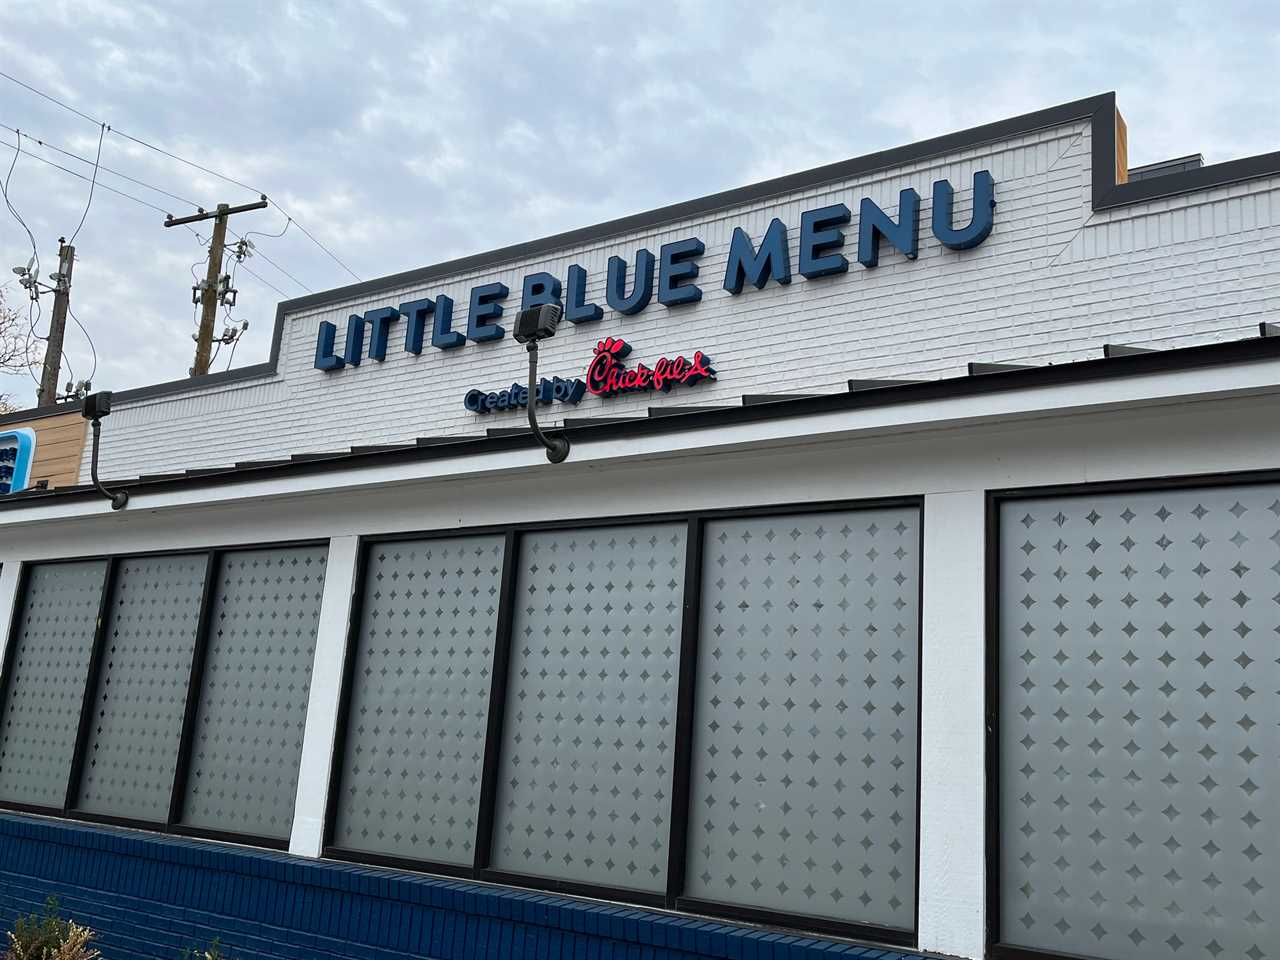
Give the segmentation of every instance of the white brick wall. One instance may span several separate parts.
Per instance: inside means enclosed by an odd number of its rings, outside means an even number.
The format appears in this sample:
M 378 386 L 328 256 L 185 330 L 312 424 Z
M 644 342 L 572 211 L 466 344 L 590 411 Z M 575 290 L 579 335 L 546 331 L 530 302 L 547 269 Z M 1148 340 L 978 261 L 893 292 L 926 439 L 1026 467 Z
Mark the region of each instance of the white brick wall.
M 477 434 L 489 427 L 523 423 L 523 411 L 477 417 L 461 405 L 467 388 L 497 389 L 526 378 L 526 353 L 512 338 L 442 352 L 427 346 L 419 357 L 402 352 L 403 323 L 393 328 L 386 361 L 325 374 L 312 368 L 318 322 L 336 322 L 341 343 L 349 313 L 445 293 L 455 300 L 454 329 L 465 329 L 469 289 L 478 282 L 503 281 L 512 290 L 503 322 L 509 330 L 524 274 L 544 269 L 563 278 L 570 263 L 589 270 L 588 299 L 606 307 L 602 322 L 564 327 L 543 352 L 542 374 L 581 377 L 598 338 L 621 335 L 634 345 L 637 362 L 702 349 L 713 358 L 720 379 L 697 387 L 604 400 L 589 396 L 576 408 L 543 408 L 548 415 L 603 416 L 642 414 L 650 405 L 733 404 L 746 392 L 842 392 L 849 377 L 935 378 L 962 374 L 967 360 L 1062 362 L 1099 356 L 1103 342 L 1170 347 L 1250 336 L 1259 320 L 1276 320 L 1280 306 L 1280 177 L 1097 213 L 1090 205 L 1090 134 L 1082 122 L 924 162 L 565 250 L 558 256 L 522 260 L 367 299 L 342 302 L 286 316 L 278 374 L 270 378 L 119 406 L 106 427 L 102 474 L 122 477 L 442 434 Z M 920 257 L 912 263 L 885 244 L 879 267 L 835 276 L 729 295 L 721 287 L 730 237 L 738 225 L 758 239 L 774 215 L 788 224 L 794 261 L 801 211 L 843 200 L 854 213 L 844 253 L 855 258 L 857 202 L 866 195 L 894 215 L 898 191 L 909 185 L 922 195 Z M 669 309 L 656 302 L 634 317 L 620 317 L 604 305 L 606 260 L 696 234 L 707 245 L 701 264 L 702 303 Z M 988 168 L 996 180 L 996 226 L 987 241 L 971 251 L 947 251 L 930 234 L 931 185 L 944 176 L 957 188 L 956 222 L 968 221 L 973 174 Z

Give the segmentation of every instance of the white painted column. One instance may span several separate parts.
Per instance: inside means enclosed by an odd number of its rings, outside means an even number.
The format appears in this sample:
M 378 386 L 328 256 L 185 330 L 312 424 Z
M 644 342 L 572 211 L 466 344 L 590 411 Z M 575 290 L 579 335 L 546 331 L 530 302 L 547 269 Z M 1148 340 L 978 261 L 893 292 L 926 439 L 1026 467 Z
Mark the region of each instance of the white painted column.
M 924 513 L 923 615 L 919 929 L 920 948 L 957 957 L 982 958 L 985 949 L 984 594 L 985 495 L 980 490 L 926 495 Z
M 332 757 L 337 729 L 340 694 L 357 564 L 358 537 L 344 536 L 330 540 L 309 696 L 289 852 L 303 856 L 318 857 L 322 850 L 325 809 L 328 796 Z
M 0 568 L 0 668 L 3 665 L 8 645 L 11 639 L 9 633 L 14 610 L 18 601 L 17 592 L 22 562 L 15 560 L 5 560 Z

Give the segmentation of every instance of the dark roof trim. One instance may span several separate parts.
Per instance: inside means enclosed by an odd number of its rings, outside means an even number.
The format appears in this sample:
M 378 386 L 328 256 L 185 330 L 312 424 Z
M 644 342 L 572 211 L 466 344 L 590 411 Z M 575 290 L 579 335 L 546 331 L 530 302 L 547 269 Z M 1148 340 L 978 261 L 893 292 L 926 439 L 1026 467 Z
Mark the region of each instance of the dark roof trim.
M 5 414 L 0 414 L 0 431 L 4 430 L 6 426 L 15 424 L 20 425 L 26 422 L 78 411 L 80 407 L 80 403 L 71 401 L 57 404 L 20 410 Z
M 624 233 L 638 233 L 670 223 L 777 196 L 811 189 L 825 184 L 1013 138 L 1038 130 L 1091 118 L 1109 108 L 1114 114 L 1114 93 L 1107 93 L 903 146 L 857 157 L 565 232 L 405 272 L 284 301 L 282 308 L 290 313 L 343 300 L 370 297 L 387 290 L 423 284 L 438 279 L 601 240 Z
M 693 408 L 683 415 L 633 419 L 606 418 L 565 428 L 567 435 L 578 442 L 626 439 L 703 429 L 716 429 L 743 424 L 931 401 L 941 401 L 1123 378 L 1183 372 L 1227 365 L 1280 359 L 1280 338 L 1258 338 L 951 378 L 737 407 Z M 359 468 L 537 448 L 539 444 L 527 430 L 513 435 L 473 437 L 435 444 L 423 441 L 343 453 L 305 455 L 301 458 L 222 468 L 201 468 L 177 476 L 169 474 L 148 479 L 108 481 L 108 486 L 136 493 L 217 486 Z M 96 499 L 102 495 L 88 487 L 69 487 L 50 490 L 31 490 L 0 497 L 0 511 L 56 501 Z
M 1199 169 L 1116 184 L 1116 105 L 1113 91 L 918 142 L 877 152 L 589 226 L 405 272 L 283 301 L 277 307 L 269 360 L 241 369 L 116 392 L 116 402 L 136 401 L 273 375 L 277 370 L 285 314 L 347 300 L 368 298 L 399 287 L 422 285 L 441 278 L 553 252 L 563 248 L 603 240 L 619 234 L 641 232 L 675 221 L 710 214 L 719 210 L 818 187 L 829 183 L 1025 135 L 1036 131 L 1089 119 L 1092 130 L 1092 199 L 1094 210 L 1108 209 L 1268 176 L 1280 175 L 1280 152 L 1205 166 Z

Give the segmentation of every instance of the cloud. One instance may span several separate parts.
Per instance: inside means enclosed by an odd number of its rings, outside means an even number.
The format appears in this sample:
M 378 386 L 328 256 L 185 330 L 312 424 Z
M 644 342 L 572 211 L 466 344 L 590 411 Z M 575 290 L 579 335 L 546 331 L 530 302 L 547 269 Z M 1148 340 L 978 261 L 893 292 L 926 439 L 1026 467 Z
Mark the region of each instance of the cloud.
M 371 0 L 270 5 L 231 0 L 219 6 L 215 30 L 160 3 L 66 2 L 0 6 L 0 59 L 12 73 L 118 128 L 270 194 L 365 279 L 525 240 L 1113 89 L 1129 124 L 1132 164 L 1201 151 L 1213 162 L 1280 148 L 1280 93 L 1264 82 L 1280 54 L 1280 11 L 1267 3 L 1221 2 L 1211 7 L 1084 2 L 1060 7 L 1006 3 L 877 6 L 841 3 L 790 5 L 722 0 L 678 6 L 618 2 L 508 2 L 489 4 Z M 120 388 L 182 377 L 191 363 L 191 264 L 204 258 L 192 230 L 163 228 L 163 211 L 187 212 L 179 201 L 104 173 L 99 182 L 153 203 L 159 212 L 99 188 L 81 234 L 72 303 L 99 348 L 97 387 Z M 352 278 L 294 226 L 282 237 L 254 236 L 261 253 L 236 274 L 241 297 L 232 314 L 252 321 L 235 363 L 260 362 L 268 353 L 276 302 L 305 290 L 266 261 L 268 256 L 313 291 L 343 285 Z M 36 233 L 45 274 L 84 207 L 89 185 L 26 155 L 13 179 L 15 202 Z M 111 133 L 104 143 L 103 164 L 206 207 L 255 199 L 255 194 Z M 98 139 L 96 126 L 2 80 L 0 122 L 90 157 Z M 30 246 L 14 219 L 0 210 L 0 268 L 27 262 Z M 235 217 L 233 230 L 277 233 L 286 220 L 275 210 Z M 93 367 L 88 343 L 73 328 L 66 353 L 78 376 Z M 0 377 L 0 389 L 32 399 L 31 380 Z M 34 147 L 31 153 L 87 175 L 89 166 Z M 0 171 L 13 154 L 0 147 Z

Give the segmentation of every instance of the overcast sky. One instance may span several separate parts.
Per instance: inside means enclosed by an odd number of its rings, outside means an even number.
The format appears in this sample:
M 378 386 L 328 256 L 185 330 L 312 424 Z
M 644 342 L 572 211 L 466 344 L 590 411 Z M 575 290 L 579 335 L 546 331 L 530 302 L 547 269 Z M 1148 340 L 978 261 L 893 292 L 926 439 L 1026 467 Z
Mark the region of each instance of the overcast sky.
M 424 3 L 395 1 L 201 4 L 49 1 L 0 4 L 0 68 L 116 128 L 267 192 L 363 280 L 478 252 L 1114 89 L 1128 125 L 1131 165 L 1202 151 L 1208 163 L 1280 149 L 1280 10 L 1274 3 L 1044 4 L 682 3 Z M 97 345 L 96 388 L 122 388 L 184 377 L 193 357 L 192 266 L 203 276 L 204 249 L 191 231 L 161 228 L 162 213 L 99 188 L 77 241 L 72 308 Z M 236 366 L 266 359 L 277 301 L 354 280 L 294 226 L 278 239 L 256 237 L 261 255 L 236 276 L 240 301 L 231 313 L 251 326 L 233 359 Z M 10 198 L 35 235 L 43 275 L 55 268 L 58 237 L 73 232 L 86 204 L 88 183 L 33 159 L 38 155 L 87 176 L 91 166 L 26 141 L 10 181 Z M 255 195 L 108 132 L 101 165 L 208 207 L 257 199 Z M 0 77 L 0 123 L 91 160 L 98 145 L 98 127 Z M 28 303 L 8 267 L 29 261 L 31 244 L 15 219 L 0 206 L 0 291 L 26 316 Z M 180 216 L 189 206 L 104 171 L 99 180 Z M 234 217 L 233 228 L 278 233 L 287 221 L 276 209 Z M 66 352 L 77 379 L 94 367 L 86 337 L 72 326 Z M 32 403 L 32 379 L 0 376 L 0 390 Z M 51 297 L 43 297 L 38 332 L 46 332 Z M 7 171 L 14 151 L 0 148 L 0 172 Z

